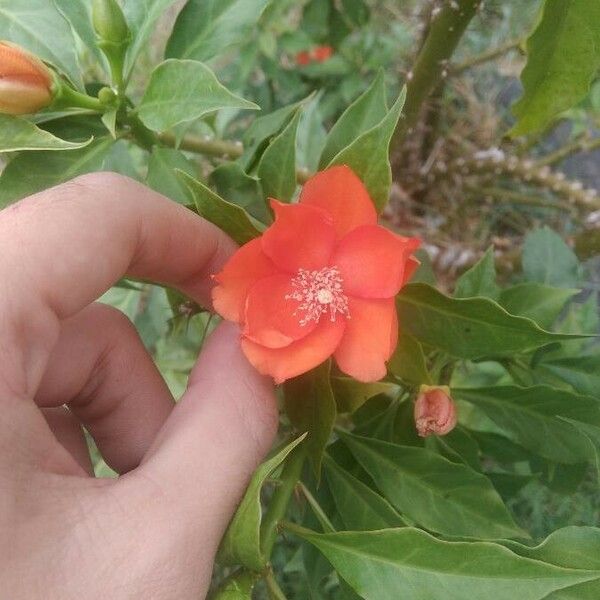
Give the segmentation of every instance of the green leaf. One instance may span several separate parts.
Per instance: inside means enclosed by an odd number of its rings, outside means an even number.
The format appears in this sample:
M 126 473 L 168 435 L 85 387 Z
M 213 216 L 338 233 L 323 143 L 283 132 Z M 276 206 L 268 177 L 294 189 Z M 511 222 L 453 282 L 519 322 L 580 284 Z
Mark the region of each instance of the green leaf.
M 259 163 L 257 172 L 266 198 L 274 198 L 283 202 L 290 202 L 296 188 L 296 159 L 295 150 L 297 129 L 301 113 L 298 109 L 296 114 L 280 134 L 275 137 L 263 153 Z
M 156 191 L 181 204 L 190 204 L 189 194 L 187 185 L 177 173 L 177 170 L 181 171 L 192 177 L 198 176 L 198 168 L 180 151 L 172 149 L 155 146 L 152 150 L 148 165 L 146 184 Z
M 274 456 L 259 466 L 252 478 L 244 496 L 233 518 L 221 543 L 218 555 L 218 562 L 228 565 L 241 565 L 260 572 L 267 563 L 260 550 L 261 496 L 261 490 L 265 482 L 284 461 L 291 451 L 303 441 L 306 435 L 302 435 L 284 448 Z
M 369 88 L 346 109 L 329 132 L 319 163 L 319 168 L 323 169 L 332 161 L 337 154 L 352 143 L 358 137 L 367 131 L 378 125 L 387 113 L 385 85 L 383 70 L 380 70 Z
M 597 25 L 600 21 L 600 0 L 546 0 L 541 18 L 535 30 L 527 42 L 528 61 L 521 75 L 525 95 L 513 106 L 513 112 L 519 120 L 509 133 L 515 136 L 533 133 L 542 130 L 564 111 L 573 107 L 586 96 L 600 65 L 600 29 Z
M 449 433 L 443 436 L 430 436 L 425 441 L 432 446 L 427 445 L 430 449 L 432 447 L 449 460 L 458 463 L 462 463 L 470 467 L 476 471 L 481 472 L 481 466 L 479 458 L 479 447 L 476 442 L 467 432 L 467 431 L 459 426 L 454 429 Z
M 72 30 L 84 43 L 86 47 L 92 54 L 97 62 L 102 65 L 105 65 L 105 58 L 98 46 L 95 33 L 92 26 L 91 7 L 91 0 L 82 0 L 75 2 L 72 0 L 52 0 L 59 11 L 71 26 Z
M 126 18 L 132 34 L 132 42 L 127 52 L 125 70 L 126 76 L 129 77 L 139 53 L 147 44 L 149 39 L 153 32 L 157 21 L 177 0 L 124 0 L 123 5 L 124 14 Z
M 255 573 L 251 573 L 245 570 L 241 570 L 241 572 L 237 574 L 232 578 L 227 580 L 223 588 L 220 588 L 212 597 L 211 595 L 212 600 L 252 600 L 252 593 L 258 577 Z
M 483 539 L 490 539 L 506 537 L 527 537 L 525 533 L 517 527 L 501 499 L 487 478 L 464 465 L 454 463 L 424 448 L 399 445 L 340 432 L 340 436 L 361 465 L 370 475 L 389 502 L 403 514 L 429 530 L 449 535 L 464 536 L 473 536 Z
M 197 119 L 208 113 L 224 108 L 241 109 L 258 109 L 258 106 L 230 92 L 219 82 L 213 72 L 205 64 L 195 61 L 170 59 L 158 65 L 151 75 L 149 83 L 138 109 L 140 118 L 146 126 L 155 131 L 164 131 L 182 123 Z
M 331 458 L 325 456 L 324 464 L 326 478 L 340 516 L 345 527 L 350 530 L 373 530 L 404 526 L 405 522 L 395 509 L 381 496 L 358 479 L 343 469 Z
M 8 115 L 0 114 L 0 152 L 11 152 L 25 150 L 70 150 L 82 148 L 90 143 L 93 138 L 81 143 L 77 143 L 66 141 L 56 137 L 50 133 L 41 129 L 26 119 Z
M 399 341 L 395 351 L 389 361 L 388 366 L 389 371 L 395 376 L 407 382 L 415 384 L 430 384 L 432 381 L 426 365 L 426 359 L 421 344 L 413 337 L 409 334 L 401 332 L 399 337 Z
M 524 274 L 528 281 L 557 287 L 576 288 L 581 281 L 581 269 L 579 261 L 574 253 L 558 234 L 546 227 L 531 232 L 526 236 L 523 249 L 522 262 Z
M 494 260 L 494 250 L 491 246 L 476 264 L 458 278 L 454 293 L 454 297 L 459 298 L 482 297 L 486 297 L 497 300 L 500 290 L 496 282 L 496 272 Z
M 102 170 L 106 158 L 114 142 L 111 138 L 97 139 L 81 149 L 64 152 L 44 151 L 24 153 L 16 156 L 6 167 L 0 176 L 0 208 L 34 193 L 51 187 L 85 173 Z
M 241 207 L 226 201 L 200 182 L 183 171 L 177 171 L 178 178 L 188 187 L 199 215 L 211 222 L 221 229 L 240 245 L 244 244 L 261 235 L 258 223 Z
M 288 106 L 283 107 L 271 113 L 256 118 L 251 124 L 245 132 L 243 136 L 244 154 L 239 161 L 245 169 L 249 171 L 253 169 L 257 161 L 276 135 L 280 133 L 283 128 L 288 125 L 297 112 L 299 107 L 308 100 L 306 99 Z
M 390 141 L 400 116 L 406 95 L 406 88 L 403 88 L 402 92 L 386 116 L 376 125 L 362 134 L 337 154 L 327 166 L 347 165 L 355 172 L 365 185 L 372 199 L 378 210 L 382 210 L 388 201 L 392 177 L 389 159 L 389 149 Z
M 577 356 L 545 359 L 539 366 L 545 371 L 548 371 L 569 384 L 578 392 L 582 394 L 600 398 L 600 354 L 596 351 L 595 353 Z
M 575 463 L 589 460 L 591 454 L 587 442 L 559 417 L 565 417 L 591 424 L 600 425 L 600 404 L 593 398 L 542 385 L 532 387 L 500 386 L 485 388 L 456 388 L 451 391 L 455 399 L 467 401 L 482 409 L 512 440 L 542 457 L 561 463 Z
M 522 283 L 501 291 L 498 301 L 501 306 L 511 314 L 529 318 L 536 322 L 539 326 L 548 329 L 553 325 L 568 301 L 580 291 L 575 289 L 558 288 L 536 283 Z
M 489 357 L 511 356 L 517 352 L 526 352 L 556 341 L 587 337 L 583 335 L 550 333 L 542 329 L 529 319 L 511 315 L 495 302 L 486 298 L 457 299 L 448 297 L 428 285 L 418 283 L 405 286 L 397 299 L 400 322 L 405 330 L 422 343 L 441 349 L 456 357 L 471 360 Z
M 451 542 L 439 540 L 423 531 L 411 528 L 389 529 L 377 531 L 319 534 L 293 527 L 287 528 L 321 550 L 341 576 L 366 600 L 437 600 L 464 600 L 469 598 L 503 600 L 541 600 L 555 590 L 597 578 L 600 574 L 598 570 L 589 571 L 563 568 L 519 556 L 503 546 L 488 542 Z
M 0 0 L 0 38 L 21 46 L 45 61 L 53 65 L 69 77 L 72 82 L 82 87 L 81 75 L 77 57 L 76 46 L 70 26 L 52 2 L 36 0 Z
M 524 557 L 565 568 L 596 570 L 600 570 L 600 530 L 592 527 L 576 527 L 572 526 L 557 530 L 551 534 L 539 545 L 532 547 L 509 541 L 503 543 L 512 551 Z M 548 596 L 545 600 L 597 600 L 600 596 L 600 580 L 596 580 L 558 591 Z
M 385 394 L 392 397 L 397 396 L 400 390 L 399 386 L 391 383 L 383 382 L 363 383 L 355 380 L 349 377 L 332 377 L 331 382 L 337 406 L 338 412 L 343 413 L 352 413 L 362 406 L 369 399 L 380 394 Z
M 307 445 L 307 451 L 317 478 L 320 479 L 321 464 L 324 451 L 332 432 L 336 416 L 336 406 L 330 382 L 330 362 L 328 361 L 315 369 L 303 375 L 287 381 L 284 385 L 284 403 L 286 412 L 293 426 L 299 431 L 308 432 Z
M 271 0 L 189 0 L 178 16 L 166 49 L 166 56 L 170 58 L 181 58 L 205 61 L 223 53 L 232 47 L 247 40 L 265 8 Z
M 264 201 L 264 197 L 260 181 L 255 177 L 248 175 L 237 162 L 227 162 L 216 167 L 211 173 L 209 177 L 209 182 L 213 185 L 220 196 L 235 204 L 241 206 L 253 216 L 263 222 L 269 222 L 271 218 Z

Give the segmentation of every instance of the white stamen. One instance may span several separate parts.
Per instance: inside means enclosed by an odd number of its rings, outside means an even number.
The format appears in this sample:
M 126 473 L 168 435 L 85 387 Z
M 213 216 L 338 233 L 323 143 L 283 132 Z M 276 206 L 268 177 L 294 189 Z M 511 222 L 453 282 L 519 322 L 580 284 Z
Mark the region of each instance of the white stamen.
M 319 322 L 322 315 L 329 312 L 331 322 L 335 321 L 338 313 L 349 319 L 348 298 L 343 292 L 342 285 L 343 281 L 337 267 L 333 266 L 318 270 L 310 271 L 301 268 L 291 282 L 294 289 L 292 293 L 285 296 L 285 300 L 294 300 L 300 303 L 294 315 L 301 313 L 300 325 L 304 326 L 312 321 Z

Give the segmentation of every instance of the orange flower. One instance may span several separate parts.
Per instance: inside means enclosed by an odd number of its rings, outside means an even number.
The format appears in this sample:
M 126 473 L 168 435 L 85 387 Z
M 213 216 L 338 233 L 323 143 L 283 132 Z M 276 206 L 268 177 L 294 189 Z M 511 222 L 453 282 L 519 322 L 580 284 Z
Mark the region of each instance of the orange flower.
M 50 104 L 52 100 L 52 88 L 53 78 L 51 72 L 46 65 L 34 56 L 17 46 L 0 41 L 0 113 L 16 115 L 34 113 Z
M 418 397 L 415 404 L 414 415 L 417 431 L 420 437 L 426 437 L 430 435 L 445 435 L 454 429 L 457 422 L 456 407 L 450 395 L 450 389 L 446 386 L 429 386 L 423 385 L 420 389 Z
M 307 51 L 302 51 L 297 53 L 295 58 L 296 62 L 299 66 L 306 66 L 313 62 L 323 63 L 332 56 L 334 51 L 331 46 L 323 45 L 325 46 L 318 46 Z
M 333 355 L 341 371 L 361 381 L 375 381 L 386 375 L 386 364 L 397 344 L 398 326 L 394 297 L 410 277 L 419 263 L 411 254 L 419 245 L 419 239 L 400 237 L 377 224 L 377 213 L 365 187 L 351 169 L 345 166 L 336 166 L 316 174 L 304 185 L 299 203 L 286 204 L 271 200 L 276 222 L 261 236 L 242 246 L 215 278 L 218 283 L 213 292 L 214 307 L 221 316 L 242 325 L 242 348 L 249 360 L 261 373 L 270 375 L 279 383 L 308 371 Z

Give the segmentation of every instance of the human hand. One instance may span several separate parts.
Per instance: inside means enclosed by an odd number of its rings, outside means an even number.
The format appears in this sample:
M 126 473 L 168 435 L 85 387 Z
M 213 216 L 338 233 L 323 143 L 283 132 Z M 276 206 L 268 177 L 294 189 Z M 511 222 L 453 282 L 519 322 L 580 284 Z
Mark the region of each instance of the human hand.
M 220 325 L 208 341 L 177 406 L 130 322 L 117 310 L 92 302 L 125 274 L 171 284 L 206 306 L 209 302 L 210 274 L 218 272 L 235 247 L 219 230 L 190 211 L 119 175 L 90 174 L 31 197 L 0 212 L 0 505 L 0 596 L 9 600 L 61 599 L 199 599 L 207 592 L 215 551 L 254 468 L 270 447 L 277 425 L 277 411 L 270 383 L 253 370 L 240 352 L 235 327 Z M 81 425 L 90 431 L 107 462 L 123 476 L 117 479 L 94 479 Z

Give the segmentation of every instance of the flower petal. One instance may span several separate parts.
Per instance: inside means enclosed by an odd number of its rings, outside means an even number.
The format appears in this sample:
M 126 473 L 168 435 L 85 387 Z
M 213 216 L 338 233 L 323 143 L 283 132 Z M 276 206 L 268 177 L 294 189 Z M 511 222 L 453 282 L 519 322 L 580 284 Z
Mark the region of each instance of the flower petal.
M 344 236 L 361 225 L 377 225 L 377 213 L 373 203 L 363 183 L 349 167 L 342 165 L 329 168 L 318 173 L 306 182 L 302 189 L 300 200 L 302 204 L 316 206 L 325 210 L 332 216 L 338 239 Z
M 250 289 L 260 279 L 280 273 L 275 264 L 263 253 L 260 238 L 257 238 L 242 246 L 228 261 L 221 272 L 214 277 L 218 284 L 212 291 L 212 298 L 215 311 L 227 320 L 238 322 L 243 322 L 243 317 L 247 296 Z
M 397 294 L 403 285 L 406 266 L 411 254 L 421 242 L 415 238 L 404 238 L 382 227 L 368 225 L 356 229 L 341 240 L 331 259 L 331 264 L 338 268 L 342 278 L 345 293 L 351 295 L 364 298 L 388 298 Z
M 346 325 L 350 322 L 345 319 L 337 319 L 333 321 L 326 319 L 322 319 L 314 330 L 303 338 L 283 348 L 274 349 L 264 347 L 244 337 L 241 342 L 243 351 L 250 362 L 260 373 L 272 376 L 277 384 L 281 383 L 288 379 L 306 372 L 322 363 L 332 354 L 342 338 Z
M 398 332 L 398 323 L 394 298 L 369 300 L 354 298 L 349 298 L 350 319 L 347 321 L 344 335 L 334 354 L 335 361 L 343 372 L 362 382 L 371 382 L 379 380 L 386 375 L 387 370 L 385 362 L 390 358 L 397 344 Z
M 413 256 L 410 256 L 405 265 L 402 286 L 409 282 L 412 277 L 421 264 L 421 262 Z
M 266 255 L 270 257 L 277 266 L 286 271 L 296 274 L 300 268 L 308 270 L 317 270 L 327 265 L 333 250 L 335 239 L 335 232 L 331 217 L 324 211 L 315 207 L 305 206 L 298 204 L 285 204 L 271 199 L 271 205 L 276 217 L 275 223 L 265 231 L 262 237 L 262 247 Z
M 270 348 L 279 348 L 284 347 L 310 333 L 317 326 L 317 321 L 311 321 L 301 325 L 301 318 L 297 312 L 301 302 L 290 297 L 295 291 L 290 274 L 281 274 L 262 279 L 251 288 L 246 299 L 244 336 L 257 343 Z

